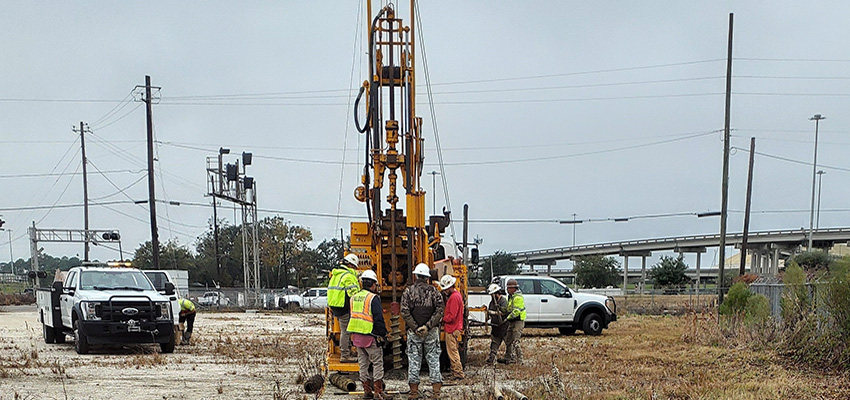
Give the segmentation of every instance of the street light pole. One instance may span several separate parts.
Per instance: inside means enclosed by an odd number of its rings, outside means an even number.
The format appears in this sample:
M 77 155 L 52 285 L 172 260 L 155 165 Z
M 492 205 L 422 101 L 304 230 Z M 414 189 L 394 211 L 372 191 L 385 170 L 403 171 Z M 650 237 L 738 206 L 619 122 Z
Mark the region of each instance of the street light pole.
M 822 179 L 822 177 L 825 172 L 826 171 L 821 170 L 817 172 L 818 178 L 818 186 L 817 203 L 817 207 L 816 226 L 815 224 L 816 229 L 819 229 L 819 218 L 821 202 Z
M 436 179 L 436 175 L 440 175 L 440 172 L 434 170 L 429 173 L 432 177 L 432 205 L 433 203 L 432 215 L 436 215 L 436 192 L 435 187 Z
M 807 251 L 811 252 L 812 248 L 814 223 L 815 200 L 816 186 L 817 160 L 818 136 L 819 128 L 819 121 L 825 119 L 821 114 L 816 114 L 808 120 L 814 120 L 816 123 L 814 150 L 812 184 L 812 193 L 810 217 L 810 225 L 809 230 Z

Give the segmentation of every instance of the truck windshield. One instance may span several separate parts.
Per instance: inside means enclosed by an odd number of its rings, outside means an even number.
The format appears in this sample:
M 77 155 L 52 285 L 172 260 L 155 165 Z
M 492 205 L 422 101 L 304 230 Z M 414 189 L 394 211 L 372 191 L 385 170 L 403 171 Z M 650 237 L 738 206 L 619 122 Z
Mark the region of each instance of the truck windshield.
M 114 271 L 82 271 L 80 277 L 80 289 L 87 290 L 136 290 L 140 291 L 147 290 L 154 290 L 150 282 L 143 273 L 137 271 L 118 270 Z

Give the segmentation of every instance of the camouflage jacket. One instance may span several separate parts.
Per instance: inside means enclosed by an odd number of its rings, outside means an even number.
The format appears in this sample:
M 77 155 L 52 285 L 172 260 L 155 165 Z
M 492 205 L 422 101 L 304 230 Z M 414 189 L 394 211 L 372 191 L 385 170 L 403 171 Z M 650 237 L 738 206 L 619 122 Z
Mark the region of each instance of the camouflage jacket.
M 417 280 L 413 285 L 406 288 L 402 296 L 401 305 L 401 315 L 405 322 L 407 329 L 412 330 L 424 325 L 429 329 L 439 328 L 444 312 L 444 304 L 442 296 L 434 286 L 426 282 Z

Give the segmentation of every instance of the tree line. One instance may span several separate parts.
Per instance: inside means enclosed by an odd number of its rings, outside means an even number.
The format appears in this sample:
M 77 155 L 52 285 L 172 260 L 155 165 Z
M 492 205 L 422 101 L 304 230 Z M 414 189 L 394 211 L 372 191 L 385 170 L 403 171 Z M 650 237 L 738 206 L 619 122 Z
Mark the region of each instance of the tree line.
M 321 285 L 326 279 L 330 270 L 338 264 L 345 246 L 339 238 L 326 239 L 314 247 L 309 246 L 314 238 L 309 228 L 288 222 L 279 216 L 262 218 L 257 224 L 258 252 L 257 256 L 260 264 L 260 282 L 262 287 L 277 288 L 290 286 L 307 287 Z M 231 225 L 221 222 L 218 233 L 220 270 L 216 261 L 216 249 L 214 231 L 210 230 L 199 236 L 192 248 L 175 240 L 167 241 L 159 245 L 159 268 L 188 270 L 191 283 L 232 287 L 243 287 L 243 234 L 241 225 Z M 134 251 L 133 266 L 142 269 L 153 269 L 151 241 L 146 241 Z

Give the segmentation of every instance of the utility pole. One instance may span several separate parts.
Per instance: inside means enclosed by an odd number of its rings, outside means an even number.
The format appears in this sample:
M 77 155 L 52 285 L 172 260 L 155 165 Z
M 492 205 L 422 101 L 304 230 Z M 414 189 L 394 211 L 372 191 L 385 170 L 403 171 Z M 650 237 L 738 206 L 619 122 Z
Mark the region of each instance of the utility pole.
M 724 141 L 722 176 L 722 197 L 720 225 L 719 260 L 718 304 L 722 304 L 724 295 L 723 289 L 724 275 L 727 220 L 728 202 L 728 186 L 729 164 L 730 142 L 730 122 L 731 100 L 732 57 L 733 31 L 733 21 L 734 13 L 729 13 L 729 21 L 727 59 L 726 89 L 725 106 Z
M 571 214 L 573 215 L 573 242 L 572 244 L 574 248 L 576 244 L 576 223 L 575 223 L 577 215 L 576 213 Z
M 745 212 L 743 231 L 743 237 L 741 246 L 740 257 L 739 275 L 744 275 L 745 271 L 748 237 L 749 223 L 750 219 L 751 203 L 752 186 L 754 162 L 755 141 L 755 137 L 751 137 L 749 156 L 749 164 L 746 199 Z
M 814 120 L 816 123 L 813 164 L 812 183 L 812 194 L 810 218 L 810 225 L 809 230 L 807 251 L 812 251 L 814 218 L 815 202 L 815 197 L 817 162 L 818 136 L 819 121 L 825 119 L 821 114 L 816 114 L 809 120 Z
M 11 261 L 11 271 L 13 275 L 15 275 L 15 271 L 13 251 L 12 242 L 12 232 L 10 228 L 6 231 L 8 232 L 9 242 L 10 259 Z
M 150 220 L 151 230 L 151 242 L 153 269 L 159 269 L 159 244 L 156 215 L 155 189 L 154 176 L 153 134 L 152 119 L 152 112 L 151 81 L 150 76 L 145 76 L 145 95 L 143 100 L 146 104 L 147 142 L 147 156 L 149 199 Z
M 821 200 L 822 181 L 822 177 L 825 172 L 826 171 L 821 170 L 817 172 L 818 178 L 818 185 L 817 206 L 817 210 L 816 223 L 815 228 L 819 230 L 819 220 Z
M 213 197 L 212 200 L 213 204 L 214 230 L 214 244 L 215 258 L 217 270 L 216 279 L 219 282 L 221 282 L 221 262 L 219 242 L 219 229 L 217 217 L 217 198 Z
M 86 233 L 86 237 L 88 236 L 89 224 L 89 210 L 88 201 L 87 178 L 87 162 L 84 137 L 85 139 L 86 128 L 84 122 L 80 121 L 79 132 L 81 140 L 82 164 L 83 184 L 84 206 L 84 229 Z M 84 261 L 90 261 L 89 255 L 90 251 L 90 244 L 87 239 L 84 243 Z M 77 132 L 73 127 L 72 131 Z

